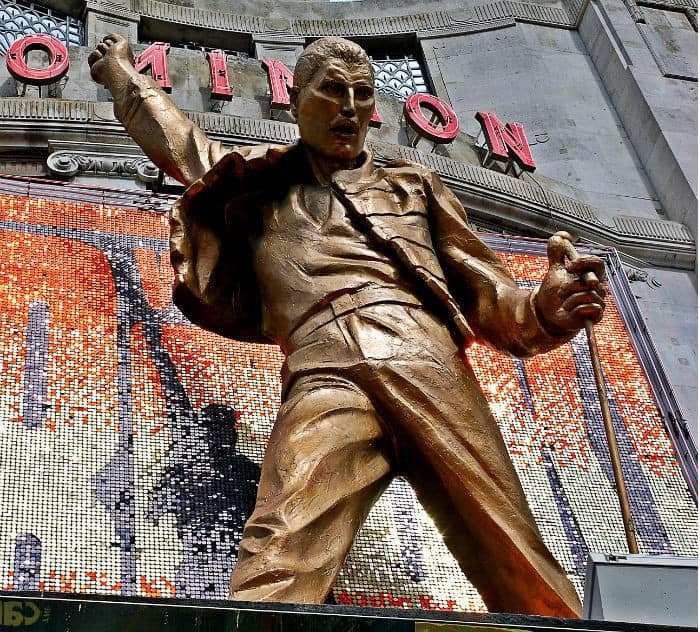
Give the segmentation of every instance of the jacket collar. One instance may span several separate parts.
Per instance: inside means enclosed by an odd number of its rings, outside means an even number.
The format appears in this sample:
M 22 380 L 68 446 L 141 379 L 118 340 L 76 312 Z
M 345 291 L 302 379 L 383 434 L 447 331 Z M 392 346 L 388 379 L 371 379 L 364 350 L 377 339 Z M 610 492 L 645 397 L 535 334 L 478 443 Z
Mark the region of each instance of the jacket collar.
M 351 170 L 343 170 L 335 172 L 332 176 L 332 185 L 341 192 L 354 193 L 364 190 L 383 177 L 381 170 L 376 169 L 374 165 L 373 154 L 366 148 L 361 152 L 362 162 L 359 167 Z
M 334 183 L 343 183 L 348 184 L 371 180 L 375 170 L 374 168 L 373 157 L 369 150 L 365 148 L 360 155 L 362 161 L 357 168 L 349 170 L 341 170 L 334 173 L 331 178 Z

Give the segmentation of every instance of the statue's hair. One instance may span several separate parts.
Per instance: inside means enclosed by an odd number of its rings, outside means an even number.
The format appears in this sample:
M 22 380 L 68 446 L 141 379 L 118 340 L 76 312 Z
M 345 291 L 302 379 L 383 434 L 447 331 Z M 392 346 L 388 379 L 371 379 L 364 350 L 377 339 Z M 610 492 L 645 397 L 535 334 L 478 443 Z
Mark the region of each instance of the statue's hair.
M 370 60 L 364 49 L 354 42 L 338 37 L 323 37 L 313 42 L 304 49 L 295 66 L 293 83 L 294 87 L 300 89 L 306 85 L 326 60 L 330 58 L 338 59 L 352 66 L 366 66 L 373 78 L 373 72 Z

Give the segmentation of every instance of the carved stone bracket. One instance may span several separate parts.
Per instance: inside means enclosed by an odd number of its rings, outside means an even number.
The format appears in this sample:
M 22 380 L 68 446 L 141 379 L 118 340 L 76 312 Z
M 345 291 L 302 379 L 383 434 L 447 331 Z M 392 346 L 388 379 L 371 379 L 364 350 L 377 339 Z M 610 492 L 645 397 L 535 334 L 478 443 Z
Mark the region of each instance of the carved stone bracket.
M 85 17 L 87 25 L 88 38 L 87 45 L 93 47 L 108 33 L 117 33 L 123 35 L 130 41 L 136 41 L 138 37 L 138 23 L 140 18 L 139 14 L 130 8 L 131 3 L 127 0 L 116 1 L 106 0 L 87 0 L 85 10 Z
M 150 160 L 137 150 L 128 146 L 105 145 L 97 143 L 89 143 L 81 144 L 52 141 L 49 147 L 56 150 L 51 153 L 47 159 L 47 166 L 51 175 L 61 178 L 70 178 L 80 174 L 91 174 L 134 179 L 143 183 L 155 183 L 158 179 L 159 170 Z
M 653 289 L 660 287 L 663 285 L 657 278 L 649 274 L 649 272 L 641 268 L 628 264 L 623 266 L 627 278 L 630 283 L 639 282 L 643 282 Z

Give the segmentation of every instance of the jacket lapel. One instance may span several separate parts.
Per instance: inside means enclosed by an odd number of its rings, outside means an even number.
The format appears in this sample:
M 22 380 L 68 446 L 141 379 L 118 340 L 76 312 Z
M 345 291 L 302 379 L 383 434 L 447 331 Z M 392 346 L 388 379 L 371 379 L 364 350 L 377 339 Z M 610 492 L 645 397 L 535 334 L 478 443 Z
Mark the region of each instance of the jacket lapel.
M 472 341 L 473 334 L 458 305 L 450 293 L 444 273 L 435 252 L 429 227 L 429 215 L 422 178 L 417 171 L 405 168 L 396 173 L 382 169 L 368 171 L 359 169 L 349 172 L 339 172 L 334 176 L 333 191 L 346 209 L 350 217 L 386 252 L 414 279 L 446 310 L 450 324 L 467 344 Z

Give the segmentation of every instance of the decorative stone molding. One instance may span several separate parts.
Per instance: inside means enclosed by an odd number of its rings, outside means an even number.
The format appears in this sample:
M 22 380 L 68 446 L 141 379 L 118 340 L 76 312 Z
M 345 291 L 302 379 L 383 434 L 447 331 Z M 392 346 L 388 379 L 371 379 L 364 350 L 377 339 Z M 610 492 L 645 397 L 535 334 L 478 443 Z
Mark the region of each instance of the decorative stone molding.
M 0 119 L 7 119 L 50 122 L 55 121 L 88 122 L 92 117 L 94 111 L 93 103 L 86 101 L 72 101 L 53 99 L 7 98 L 0 98 Z
M 654 239 L 662 237 L 681 243 L 693 243 L 693 238 L 688 228 L 682 224 L 674 222 L 641 218 L 630 216 L 619 215 L 614 217 L 614 223 L 620 234 L 627 234 L 633 236 Z
M 125 18 L 138 20 L 138 13 L 130 9 L 131 3 L 127 0 L 122 2 L 107 0 L 86 0 L 85 11 L 95 11 Z
M 663 9 L 674 11 L 683 11 L 689 9 L 697 12 L 698 8 L 698 4 L 697 0 L 637 0 L 637 4 L 654 8 Z
M 437 31 L 448 32 L 470 24 L 471 20 L 463 20 L 455 19 L 447 11 L 435 11 L 437 12 L 410 14 L 397 16 L 327 20 L 319 19 L 308 19 L 294 20 L 292 28 L 295 34 L 308 36 L 341 35 L 348 37 L 374 35 L 387 35 Z
M 677 222 L 629 216 L 617 216 L 608 221 L 592 206 L 545 188 L 535 180 L 528 182 L 474 165 L 456 161 L 433 153 L 425 154 L 414 148 L 378 141 L 368 141 L 379 165 L 397 157 L 422 163 L 434 169 L 457 194 L 475 219 L 498 220 L 515 231 L 519 228 L 539 231 L 544 235 L 564 229 L 591 240 L 613 246 L 652 265 L 660 265 L 684 269 L 694 269 L 697 249 L 688 227 Z M 123 128 L 110 114 L 108 104 L 103 103 L 36 99 L 0 98 L 0 138 L 12 139 L 12 134 L 25 134 L 30 131 L 35 143 L 45 142 L 52 153 L 47 164 L 55 176 L 67 177 L 74 173 L 92 173 L 122 177 L 135 177 L 142 181 L 153 182 L 158 178 L 156 169 L 135 146 L 50 140 L 54 138 L 126 138 Z M 279 121 L 245 118 L 213 113 L 188 112 L 188 117 L 211 137 L 230 145 L 253 144 L 262 142 L 282 144 L 292 142 L 298 137 L 296 125 Z
M 511 17 L 518 21 L 557 26 L 565 28 L 573 28 L 571 17 L 567 11 L 559 8 L 509 0 L 503 0 L 474 7 L 478 22 Z
M 220 31 L 243 33 L 266 33 L 284 31 L 289 32 L 288 22 L 283 25 L 271 25 L 272 29 L 267 27 L 265 18 L 254 16 L 233 14 L 188 7 L 152 0 L 134 0 L 133 9 L 142 16 L 167 22 Z M 280 26 L 288 28 L 279 29 Z
M 284 144 L 292 142 L 298 137 L 296 125 L 289 123 L 274 120 L 245 118 L 215 113 L 187 112 L 187 116 L 199 127 L 210 135 L 218 138 L 228 144 L 265 142 Z
M 687 17 L 694 30 L 698 31 L 697 22 L 698 4 L 697 0 L 623 0 L 624 3 L 635 22 L 642 23 L 646 22 L 645 14 L 641 7 L 648 7 L 657 9 L 670 11 L 683 12 Z
M 565 9 L 544 5 L 514 0 L 499 0 L 464 10 L 442 10 L 393 16 L 364 17 L 343 19 L 271 18 L 218 12 L 209 10 L 166 3 L 158 0 L 134 0 L 134 9 L 143 17 L 163 22 L 179 24 L 212 30 L 256 35 L 260 34 L 296 37 L 318 37 L 328 35 L 339 35 L 349 37 L 366 37 L 413 34 L 422 37 L 458 34 L 506 26 L 515 21 L 529 22 L 562 28 L 575 28 L 587 0 L 564 0 Z M 692 0 L 668 0 L 681 2 Z
M 47 167 L 51 175 L 61 178 L 69 178 L 79 174 L 109 175 L 114 177 L 133 178 L 144 183 L 154 183 L 158 181 L 159 169 L 135 147 L 96 143 L 69 143 L 58 141 L 49 141 L 49 148 L 54 150 L 47 159 Z
M 563 4 L 570 17 L 571 22 L 577 29 L 589 3 L 589 0 L 563 0 Z

